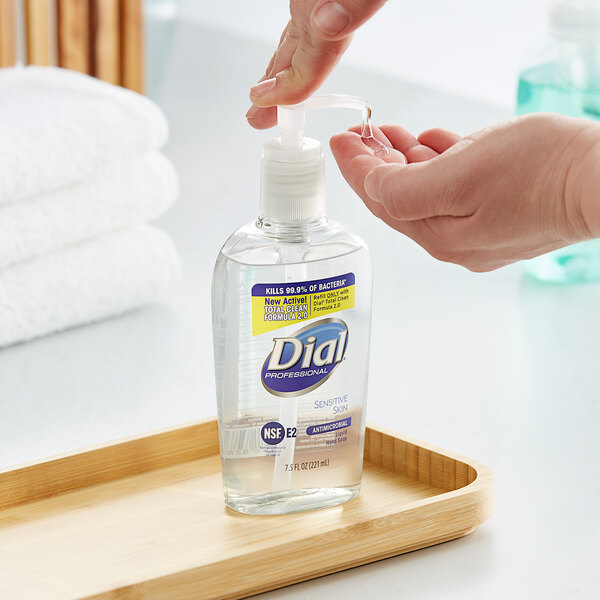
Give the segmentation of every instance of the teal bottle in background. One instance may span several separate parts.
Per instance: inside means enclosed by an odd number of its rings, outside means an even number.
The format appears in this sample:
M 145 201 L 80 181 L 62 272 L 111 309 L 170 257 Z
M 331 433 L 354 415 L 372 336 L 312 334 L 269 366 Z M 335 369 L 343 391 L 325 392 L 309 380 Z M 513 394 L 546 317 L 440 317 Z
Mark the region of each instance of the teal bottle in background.
M 530 59 L 520 75 L 517 100 L 517 114 L 536 112 L 553 112 L 579 118 L 586 118 L 600 121 L 600 0 L 552 0 L 550 12 L 550 28 L 554 39 Z M 537 280 L 564 284 L 600 281 L 600 240 L 594 240 L 566 247 L 525 262 L 525 271 Z

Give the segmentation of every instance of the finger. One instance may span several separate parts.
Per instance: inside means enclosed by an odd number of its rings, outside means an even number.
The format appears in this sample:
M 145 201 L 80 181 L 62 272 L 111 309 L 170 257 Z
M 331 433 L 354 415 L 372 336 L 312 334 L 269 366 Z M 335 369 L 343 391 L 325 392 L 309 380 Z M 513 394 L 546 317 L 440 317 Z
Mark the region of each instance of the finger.
M 375 156 L 371 150 L 363 143 L 359 135 L 353 132 L 348 132 L 333 136 L 330 141 L 330 147 L 342 174 L 351 187 L 364 202 L 369 210 L 389 224 L 392 221 L 382 205 L 372 200 L 364 190 L 364 177 L 376 166 L 385 164 L 382 158 Z M 405 162 L 405 158 L 400 155 L 397 160 Z
M 312 95 L 322 84 L 337 64 L 351 41 L 350 36 L 339 41 L 330 42 L 319 39 L 312 39 L 308 36 L 301 39 L 289 66 L 280 71 L 272 78 L 264 81 L 251 89 L 250 98 L 253 104 L 262 107 L 277 105 L 286 105 L 297 104 Z
M 353 31 L 372 16 L 385 2 L 385 0 L 342 0 L 336 1 L 318 0 L 308 20 L 304 25 L 297 25 L 301 33 L 297 47 L 289 66 L 279 71 L 275 70 L 276 74 L 272 81 L 268 79 L 251 89 L 251 101 L 256 105 L 262 107 L 280 104 L 286 105 L 299 103 L 307 98 L 319 88 L 338 62 L 350 43 Z
M 390 141 L 381 130 L 381 129 L 373 124 L 372 129 L 375 138 L 392 149 L 392 145 Z M 348 131 L 356 133 L 362 136 L 362 132 L 363 128 L 362 124 L 358 124 L 349 128 Z
M 371 170 L 380 165 L 385 164 L 383 159 L 374 155 L 372 151 L 363 143 L 361 137 L 357 133 L 351 132 L 347 132 L 333 136 L 330 141 L 330 147 L 342 174 L 354 191 L 364 200 L 371 200 L 364 190 L 364 180 L 366 176 Z
M 259 79 L 258 83 L 270 78 L 285 67 L 289 65 L 296 50 L 299 41 L 299 37 L 294 23 L 291 19 L 284 29 L 280 38 L 278 46 L 273 55 L 268 65 L 264 75 Z
M 405 165 L 389 164 L 379 165 L 367 174 L 364 182 L 365 192 L 375 201 L 380 202 L 394 219 L 405 220 L 413 220 L 426 219 L 437 216 L 467 216 L 473 213 L 470 202 L 470 196 L 467 192 L 477 178 L 477 174 L 469 171 L 468 159 L 464 159 L 461 155 L 441 155 L 434 160 Z
M 407 161 L 405 156 L 393 147 L 391 143 L 382 131 L 376 126 L 372 126 L 373 137 L 380 143 L 378 144 L 369 144 L 369 138 L 362 137 L 362 125 L 357 125 L 349 128 L 349 131 L 358 134 L 366 147 L 374 154 L 381 158 L 387 163 L 398 163 L 405 164 Z M 386 148 L 381 148 L 382 144 Z
M 433 149 L 440 154 L 444 152 L 449 148 L 462 139 L 462 136 L 447 130 L 439 128 L 432 128 L 421 133 L 418 137 L 418 142 Z
M 466 223 L 463 219 L 457 219 L 451 216 L 443 216 L 431 219 L 399 220 L 392 215 L 383 204 L 374 201 L 366 192 L 364 182 L 365 170 L 377 165 L 374 170 L 383 169 L 382 159 L 376 156 L 368 156 L 369 149 L 364 146 L 358 132 L 361 127 L 352 127 L 355 131 L 335 136 L 330 141 L 331 148 L 342 173 L 355 192 L 361 197 L 370 211 L 389 226 L 410 238 L 423 247 L 433 256 L 441 260 L 456 262 L 461 261 L 462 255 L 447 249 L 447 239 L 458 232 L 460 238 L 463 231 L 462 225 Z M 385 142 L 385 137 L 383 133 L 374 128 L 374 133 L 379 140 Z M 422 165 L 399 167 L 408 171 Z
M 439 153 L 432 149 L 424 145 L 420 144 L 411 132 L 397 124 L 390 125 L 381 125 L 381 129 L 394 147 L 405 155 L 409 163 L 421 162 L 429 160 L 436 157 Z
M 253 105 L 246 115 L 249 124 L 256 129 L 262 130 L 274 127 L 277 123 L 277 107 L 273 106 L 274 107 L 260 108 Z
M 271 59 L 263 77 L 259 81 L 257 85 L 273 77 L 273 75 L 291 64 L 292 58 L 297 48 L 299 38 L 295 30 L 293 22 L 290 20 L 283 32 L 280 39 L 279 45 Z M 246 117 L 250 125 L 257 129 L 266 129 L 275 126 L 277 122 L 277 113 L 275 107 L 271 107 L 261 108 L 253 104 L 246 114 Z
M 365 144 L 359 134 L 355 132 L 347 132 L 331 137 L 330 146 L 342 173 L 348 182 L 359 195 L 364 195 L 364 179 L 369 171 L 382 164 L 406 164 L 406 159 L 400 152 L 393 150 L 389 155 L 385 157 L 375 153 L 370 147 Z M 353 160 L 361 158 L 360 162 L 354 163 Z M 385 142 L 385 137 L 381 134 L 381 141 Z

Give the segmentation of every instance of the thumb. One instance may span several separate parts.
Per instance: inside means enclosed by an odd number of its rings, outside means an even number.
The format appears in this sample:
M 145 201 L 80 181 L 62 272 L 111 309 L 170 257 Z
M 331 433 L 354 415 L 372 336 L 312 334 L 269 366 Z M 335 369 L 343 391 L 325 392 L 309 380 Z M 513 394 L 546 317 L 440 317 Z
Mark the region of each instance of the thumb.
M 342 39 L 355 30 L 366 21 L 385 4 L 385 0 L 320 0 L 314 8 L 311 15 L 311 21 L 312 25 L 319 36 L 330 41 Z
M 437 216 L 465 216 L 471 213 L 462 201 L 466 191 L 451 161 L 442 160 L 441 156 L 429 161 L 405 165 L 399 164 L 386 164 L 375 167 L 365 177 L 364 188 L 367 195 L 374 201 L 383 205 L 390 216 L 395 219 L 408 221 L 424 219 Z

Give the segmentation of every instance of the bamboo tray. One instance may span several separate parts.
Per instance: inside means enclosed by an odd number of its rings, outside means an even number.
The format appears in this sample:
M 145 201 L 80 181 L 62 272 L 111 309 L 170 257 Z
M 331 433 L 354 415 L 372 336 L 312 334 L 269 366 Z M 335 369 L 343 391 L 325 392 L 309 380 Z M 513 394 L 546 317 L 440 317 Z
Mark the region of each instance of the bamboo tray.
M 30 599 L 58 600 L 79 598 L 98 599 L 236 599 L 464 536 L 490 517 L 492 510 L 492 473 L 485 465 L 375 426 L 367 428 L 363 485 L 360 495 L 344 505 L 300 514 L 267 517 L 241 515 L 223 505 L 216 420 L 208 420 L 0 472 L 0 598 L 13 600 Z

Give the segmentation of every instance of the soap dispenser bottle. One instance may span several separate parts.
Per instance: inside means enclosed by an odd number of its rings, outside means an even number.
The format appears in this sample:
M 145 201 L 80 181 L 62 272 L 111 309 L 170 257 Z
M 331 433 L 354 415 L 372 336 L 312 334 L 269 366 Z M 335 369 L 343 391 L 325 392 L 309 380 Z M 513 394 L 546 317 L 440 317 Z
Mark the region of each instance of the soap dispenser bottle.
M 600 121 L 600 0 L 552 0 L 549 17 L 552 40 L 530 58 L 520 75 L 517 100 L 517 114 L 548 111 L 579 118 L 586 118 Z M 600 240 L 594 240 L 566 247 L 525 262 L 525 270 L 533 278 L 544 281 L 564 284 L 600 281 Z
M 352 97 L 331 95 L 314 97 L 298 105 L 277 107 L 280 137 L 265 142 L 262 158 L 260 205 L 258 219 L 238 229 L 225 243 L 217 258 L 212 285 L 213 334 L 220 445 L 225 503 L 239 512 L 251 514 L 279 514 L 332 506 L 349 500 L 359 493 L 362 471 L 371 317 L 372 273 L 369 253 L 363 241 L 326 217 L 325 200 L 324 158 L 320 141 L 302 136 L 306 110 L 336 107 L 354 107 L 366 113 L 368 102 Z

